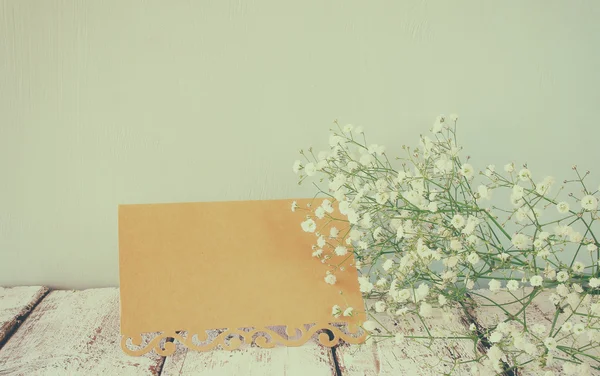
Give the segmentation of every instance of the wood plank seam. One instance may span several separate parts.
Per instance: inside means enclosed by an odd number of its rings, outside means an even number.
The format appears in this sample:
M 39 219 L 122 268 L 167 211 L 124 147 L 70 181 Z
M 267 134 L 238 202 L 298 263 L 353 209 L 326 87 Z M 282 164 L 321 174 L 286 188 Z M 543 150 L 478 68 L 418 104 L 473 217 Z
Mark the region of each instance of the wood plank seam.
M 31 313 L 49 293 L 51 289 L 47 287 L 43 287 L 41 291 L 36 295 L 36 299 L 33 300 L 25 306 L 22 310 L 15 318 L 15 322 L 13 326 L 9 328 L 4 337 L 0 339 L 0 350 L 9 341 L 12 336 L 18 329 Z

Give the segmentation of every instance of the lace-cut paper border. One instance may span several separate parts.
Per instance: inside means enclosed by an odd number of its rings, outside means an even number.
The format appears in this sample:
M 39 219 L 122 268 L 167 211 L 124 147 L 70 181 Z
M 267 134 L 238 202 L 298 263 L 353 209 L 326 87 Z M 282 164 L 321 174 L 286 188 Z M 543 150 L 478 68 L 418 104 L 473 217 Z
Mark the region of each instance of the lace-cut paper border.
M 200 333 L 176 332 L 166 332 L 151 334 L 141 334 L 133 338 L 122 336 L 121 347 L 126 354 L 133 356 L 141 356 L 153 350 L 159 355 L 164 356 L 172 355 L 177 350 L 177 344 L 168 340 L 171 338 L 182 344 L 189 349 L 202 352 L 211 350 L 218 347 L 224 350 L 235 350 L 244 344 L 267 348 L 272 348 L 278 345 L 283 346 L 301 346 L 317 335 L 318 341 L 323 346 L 332 347 L 343 341 L 347 343 L 356 344 L 362 343 L 366 338 L 367 333 L 357 327 L 352 331 L 351 326 L 330 324 L 314 324 L 302 326 L 280 326 L 259 328 L 225 329 L 206 331 Z

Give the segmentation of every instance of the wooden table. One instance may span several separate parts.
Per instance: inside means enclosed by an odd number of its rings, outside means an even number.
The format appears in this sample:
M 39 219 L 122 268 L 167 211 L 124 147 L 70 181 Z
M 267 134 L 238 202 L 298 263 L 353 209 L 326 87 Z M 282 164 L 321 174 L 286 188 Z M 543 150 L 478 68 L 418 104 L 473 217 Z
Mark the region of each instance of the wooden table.
M 341 375 L 440 375 L 440 369 L 430 369 L 439 353 L 449 354 L 457 359 L 471 359 L 486 349 L 474 349 L 471 343 L 438 342 L 434 347 L 421 346 L 412 341 L 401 344 L 387 341 L 369 345 L 353 346 L 341 344 L 333 348 L 327 348 L 314 341 L 300 347 L 265 349 L 249 346 L 233 351 L 215 350 L 203 353 L 190 351 L 180 346 L 172 356 L 162 357 L 153 352 L 141 357 L 131 357 L 124 354 L 120 347 L 119 320 L 119 296 L 117 287 L 74 291 L 49 291 L 45 286 L 0 288 L 0 375 L 262 375 L 296 375 L 300 376 Z M 501 314 L 483 306 L 469 318 L 458 312 L 443 324 L 464 331 L 475 320 L 484 328 L 493 315 Z M 532 306 L 530 317 L 534 320 L 547 320 L 550 312 L 546 307 Z M 414 322 L 413 326 L 400 328 L 402 332 L 413 334 L 424 331 L 420 323 Z M 455 374 L 470 374 L 469 366 L 456 369 Z M 505 299 L 500 292 L 493 299 Z

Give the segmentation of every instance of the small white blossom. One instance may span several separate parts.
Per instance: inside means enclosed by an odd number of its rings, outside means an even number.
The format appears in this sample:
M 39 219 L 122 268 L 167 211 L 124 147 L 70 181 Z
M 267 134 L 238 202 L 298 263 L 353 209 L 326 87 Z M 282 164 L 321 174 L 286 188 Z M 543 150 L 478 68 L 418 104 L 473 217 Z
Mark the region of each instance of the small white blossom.
M 473 167 L 469 164 L 463 164 L 461 167 L 460 172 L 465 178 L 470 179 L 474 176 L 474 171 Z
M 525 235 L 523 234 L 515 234 L 512 239 L 513 244 L 517 249 L 522 250 L 528 249 L 531 245 L 531 239 Z
M 315 164 L 311 162 L 311 163 L 306 164 L 305 168 L 304 166 L 304 172 L 308 175 L 306 176 L 311 176 L 315 175 L 316 171 L 317 171 L 316 168 Z
M 473 323 L 471 323 L 469 327 L 469 330 L 472 331 L 476 331 L 477 329 L 476 325 Z
M 296 201 L 293 201 L 291 205 L 291 211 L 294 212 L 295 212 L 296 208 L 298 208 L 299 207 Z
M 293 165 L 293 172 L 297 174 L 302 167 L 302 164 L 300 160 L 296 160 Z
M 544 279 L 540 276 L 537 276 L 537 275 L 530 278 L 530 282 L 531 286 L 535 287 L 542 286 L 543 280 Z
M 596 246 L 597 245 L 592 243 L 587 246 L 587 249 L 589 252 L 593 252 L 597 251 L 598 247 Z
M 506 286 L 509 291 L 514 291 L 518 289 L 519 287 L 519 282 L 515 280 L 511 280 L 509 281 L 508 281 Z
M 375 330 L 377 328 L 377 324 L 373 321 L 369 320 L 363 323 L 363 327 L 365 330 L 370 332 Z
M 314 232 L 316 229 L 316 224 L 314 220 L 310 218 L 308 218 L 308 219 L 301 223 L 301 228 L 302 226 L 303 231 L 308 232 Z
M 518 174 L 520 180 L 523 181 L 529 181 L 531 178 L 531 174 L 530 170 L 524 168 L 520 170 Z
M 544 345 L 550 350 L 555 350 L 557 346 L 557 341 L 552 337 L 547 337 L 544 341 Z
M 332 314 L 335 318 L 339 318 L 342 312 L 340 306 L 338 305 L 334 305 L 332 309 Z
M 567 333 L 571 331 L 573 327 L 573 324 L 570 322 L 568 321 L 564 323 L 563 324 L 561 327 L 561 331 L 564 331 L 562 332 Z
M 445 305 L 447 302 L 447 298 L 443 295 L 439 294 L 441 295 L 438 295 L 438 302 L 440 305 L 441 306 Z
M 331 238 L 335 238 L 339 235 L 339 231 L 336 227 L 332 227 L 330 230 L 330 236 Z
M 348 307 L 345 311 L 344 309 L 343 316 L 347 317 L 352 316 L 354 310 L 353 307 Z
M 384 301 L 379 301 L 375 303 L 375 311 L 379 313 L 380 313 L 384 312 L 387 307 Z
M 589 286 L 593 288 L 598 288 L 600 285 L 600 279 L 598 278 L 591 278 L 589 282 Z
M 564 271 L 561 271 L 557 273 L 557 281 L 560 282 L 564 282 L 568 280 L 569 279 L 569 275 L 568 273 Z
M 337 256 L 343 256 L 347 254 L 348 252 L 347 248 L 344 246 L 337 246 L 334 251 Z
M 479 185 L 477 189 L 478 194 L 481 199 L 489 199 L 490 197 L 489 190 L 487 186 L 483 185 Z
M 456 228 L 456 229 L 460 229 L 465 226 L 466 221 L 465 220 L 463 216 L 459 214 L 457 214 L 452 218 L 451 222 L 452 226 Z
M 503 336 L 503 334 L 502 333 L 498 331 L 495 331 L 490 335 L 489 340 L 492 343 L 496 343 L 500 342 Z
M 443 115 L 439 115 L 441 116 L 436 117 L 435 121 L 431 130 L 432 133 L 440 133 L 442 130 L 445 123 L 445 118 Z
M 509 173 L 512 173 L 514 170 L 514 165 L 513 163 L 509 163 L 504 166 L 504 170 Z
M 584 330 L 585 332 L 585 327 L 582 323 L 578 323 L 573 326 L 573 333 L 578 336 L 579 335 L 583 334 Z
M 322 207 L 318 207 L 315 211 L 315 216 L 320 219 L 323 219 L 325 215 L 325 211 Z
M 573 272 L 579 274 L 583 273 L 585 269 L 585 265 L 581 262 L 575 262 L 572 267 Z
M 336 283 L 337 279 L 335 275 L 331 274 L 327 274 L 324 279 L 326 283 L 333 285 Z
M 389 259 L 383 263 L 382 267 L 385 271 L 389 271 L 393 266 L 394 263 L 393 260 Z
M 315 250 L 312 254 L 313 257 L 320 257 L 322 255 L 323 251 L 322 249 L 319 249 Z
M 588 196 L 584 196 L 581 200 L 581 205 L 583 209 L 589 211 L 596 210 L 598 206 L 598 201 L 595 197 L 591 195 L 586 195 Z
M 562 214 L 569 212 L 570 208 L 569 204 L 568 203 L 563 201 L 563 202 L 558 203 L 556 207 L 558 212 Z
M 403 307 L 403 308 L 396 310 L 395 315 L 397 316 L 401 316 L 407 313 L 408 312 L 408 308 L 407 307 Z
M 474 252 L 473 252 L 469 254 L 467 258 L 468 262 L 474 265 L 478 263 L 480 260 L 480 258 L 478 254 Z
M 541 324 L 534 324 L 532 327 L 532 331 L 538 335 L 542 335 L 547 332 L 547 328 L 545 325 Z
M 490 280 L 488 284 L 490 291 L 492 291 L 492 292 L 500 290 L 501 286 L 501 285 L 500 281 L 493 279 L 491 280 Z

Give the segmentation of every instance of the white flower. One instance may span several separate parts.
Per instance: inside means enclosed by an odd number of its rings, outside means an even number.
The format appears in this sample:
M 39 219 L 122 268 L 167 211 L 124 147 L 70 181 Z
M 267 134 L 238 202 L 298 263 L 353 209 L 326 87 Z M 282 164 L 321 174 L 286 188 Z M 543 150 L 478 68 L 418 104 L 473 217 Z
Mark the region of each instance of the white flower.
M 309 218 L 300 224 L 304 232 L 314 232 L 316 229 L 316 224 L 314 220 L 310 218 Z
M 483 185 L 479 185 L 477 189 L 479 196 L 482 199 L 489 199 L 490 197 L 489 190 L 487 186 Z
M 385 302 L 381 301 L 379 301 L 375 303 L 375 311 L 379 313 L 385 312 L 386 306 Z
M 520 180 L 523 181 L 529 181 L 531 178 L 531 174 L 530 170 L 524 168 L 520 170 L 518 174 Z
M 308 163 L 304 168 L 304 170 L 307 175 L 307 176 L 311 176 L 315 175 L 316 171 L 316 167 L 314 163 Z
M 557 281 L 560 282 L 564 282 L 568 280 L 569 279 L 569 275 L 568 273 L 564 271 L 561 271 L 557 273 Z
M 348 307 L 345 311 L 344 309 L 343 316 L 349 317 L 347 316 L 352 316 L 354 309 L 352 307 Z
M 395 342 L 396 344 L 400 344 L 404 342 L 405 338 L 404 334 L 402 333 L 396 333 L 395 338 Z
M 452 218 L 451 222 L 452 226 L 458 229 L 462 228 L 465 224 L 466 222 L 463 216 L 459 214 L 457 214 Z
M 370 332 L 375 330 L 377 328 L 377 324 L 373 321 L 369 320 L 363 323 L 363 327 L 365 330 Z
M 575 262 L 572 267 L 573 272 L 579 274 L 583 273 L 583 272 L 585 269 L 585 265 L 581 262 Z
M 315 257 L 320 257 L 322 255 L 323 251 L 322 249 L 318 249 L 312 253 L 312 256 Z
M 424 317 L 430 317 L 433 315 L 432 311 L 432 307 L 429 303 L 425 302 L 422 302 L 420 306 L 419 312 L 419 316 L 420 315 Z
M 333 285 L 336 283 L 337 279 L 335 275 L 331 274 L 327 274 L 324 279 L 326 283 Z
M 322 207 L 318 207 L 315 211 L 315 216 L 320 219 L 323 219 L 325 215 L 325 211 Z
M 570 208 L 568 203 L 563 201 L 563 202 L 558 203 L 557 206 L 556 206 L 559 213 L 563 214 L 568 212 Z
M 460 172 L 465 178 L 470 179 L 474 176 L 474 171 L 473 167 L 469 164 L 463 164 L 461 167 Z
M 438 302 L 440 305 L 441 306 L 445 305 L 447 302 L 447 298 L 443 295 L 439 294 L 441 295 L 438 295 Z
M 517 249 L 522 250 L 528 249 L 531 245 L 531 239 L 525 235 L 523 234 L 515 234 L 512 239 L 513 244 Z
M 427 284 L 423 283 L 421 283 L 415 292 L 416 298 L 416 302 L 417 302 L 426 298 L 429 293 L 429 287 Z
M 408 309 L 407 307 L 403 307 L 403 308 L 397 310 L 395 313 L 396 316 L 400 316 L 405 314 L 406 312 L 407 314 Z
M 477 329 L 476 325 L 473 323 L 471 323 L 469 327 L 469 330 L 472 331 L 476 331 Z
M 293 165 L 293 172 L 297 174 L 302 167 L 302 164 L 300 160 L 296 160 Z
M 519 282 L 515 280 L 511 280 L 509 281 L 508 281 L 506 286 L 509 291 L 514 291 L 518 289 L 519 287 Z
M 358 278 L 360 291 L 363 293 L 368 293 L 372 291 L 374 287 L 374 285 L 369 281 L 368 277 L 365 277 L 363 276 Z
M 557 341 L 552 337 L 547 337 L 544 341 L 544 345 L 550 350 L 555 350 L 557 346 Z
M 327 200 L 329 199 L 324 199 L 321 205 L 321 206 L 324 210 L 324 211 L 328 213 L 332 213 L 334 210 L 333 206 L 332 205 L 331 201 Z
M 296 208 L 300 207 L 298 206 L 296 201 L 293 201 L 291 205 L 291 211 L 294 212 L 295 212 Z
M 573 326 L 573 324 L 572 323 L 567 321 L 562 325 L 561 330 L 566 333 L 570 332 L 572 330 Z
M 358 163 L 352 160 L 353 161 L 348 162 L 347 167 L 350 173 L 358 169 L 359 166 Z
M 436 117 L 435 121 L 431 130 L 432 133 L 440 133 L 442 130 L 445 123 L 445 118 L 443 115 L 439 115 L 441 116 Z
M 541 286 L 543 282 L 543 278 L 541 276 L 537 276 L 537 275 L 530 278 L 530 282 L 531 286 L 535 287 L 540 286 Z
M 467 258 L 468 262 L 474 265 L 480 261 L 480 258 L 478 254 L 474 252 L 473 252 L 469 254 Z
M 573 231 L 568 234 L 569 240 L 570 241 L 576 243 L 580 243 L 583 239 L 583 235 L 580 233 L 576 231 Z
M 504 170 L 509 173 L 512 173 L 514 170 L 514 165 L 513 163 L 509 163 L 504 166 Z
M 339 305 L 334 305 L 332 309 L 332 314 L 335 318 L 339 318 L 341 314 L 341 309 Z
M 343 256 L 347 254 L 348 252 L 347 248 L 344 246 L 337 246 L 334 251 L 337 256 Z
M 323 247 L 325 246 L 326 242 L 325 238 L 321 234 L 317 240 L 317 246 L 322 248 Z
M 387 279 L 385 278 L 380 278 L 378 281 L 377 279 L 376 286 L 380 287 L 384 287 L 387 283 Z
M 394 263 L 393 260 L 389 259 L 383 263 L 382 267 L 385 271 L 389 271 L 393 266 Z
M 399 302 L 403 302 L 409 299 L 411 295 L 411 292 L 407 289 L 402 289 L 396 293 L 396 295 L 395 299 Z
M 598 278 L 591 278 L 589 282 L 589 286 L 593 288 L 596 288 L 600 286 L 600 279 Z
M 498 331 L 495 331 L 490 335 L 489 340 L 491 343 L 495 343 L 500 342 L 503 336 L 503 334 L 502 333 Z
M 472 280 L 468 280 L 465 285 L 466 288 L 470 290 L 474 288 L 474 281 Z
M 593 252 L 597 250 L 599 248 L 596 246 L 597 245 L 592 243 L 587 246 L 587 250 L 590 252 Z
M 330 232 L 330 237 L 332 238 L 336 238 L 339 234 L 339 230 L 335 227 L 331 227 Z
M 524 193 L 524 188 L 517 184 L 513 186 L 512 191 L 511 198 L 513 201 L 517 201 L 521 199 L 523 197 Z
M 488 284 L 490 291 L 492 291 L 492 292 L 500 290 L 501 286 L 501 285 L 500 281 L 493 279 L 491 280 L 490 280 Z
M 565 285 L 561 283 L 556 287 L 556 291 L 559 296 L 564 297 L 568 295 L 569 294 L 569 290 Z
M 581 200 L 581 205 L 584 210 L 589 210 L 587 211 L 596 210 L 598 206 L 598 201 L 595 197 L 591 195 L 586 195 L 588 196 L 584 196 Z

